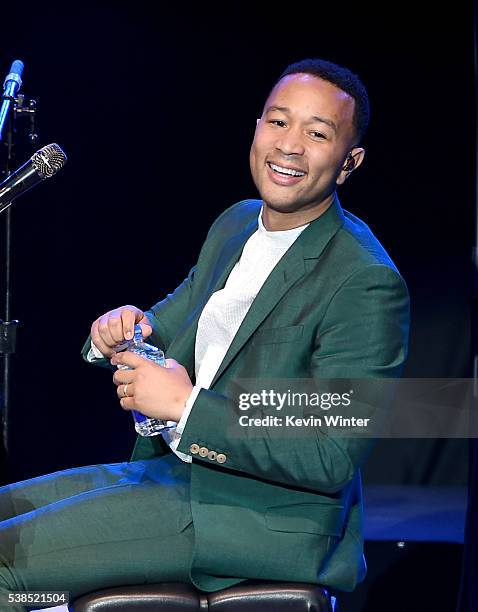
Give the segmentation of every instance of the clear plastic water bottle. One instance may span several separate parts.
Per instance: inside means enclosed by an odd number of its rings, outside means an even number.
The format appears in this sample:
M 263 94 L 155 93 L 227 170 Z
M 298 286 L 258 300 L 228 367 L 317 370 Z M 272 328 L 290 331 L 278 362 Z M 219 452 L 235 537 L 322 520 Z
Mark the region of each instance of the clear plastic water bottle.
M 134 335 L 132 339 L 121 345 L 121 349 L 126 346 L 127 350 L 140 356 L 151 360 L 164 367 L 166 366 L 165 357 L 162 350 L 152 345 L 148 344 L 143 341 L 141 326 L 137 324 L 134 329 Z M 138 411 L 134 410 L 132 412 L 135 423 L 135 428 L 138 434 L 145 437 L 157 435 L 175 426 L 173 425 L 168 425 L 166 421 L 147 417 Z M 118 369 L 130 369 L 128 366 L 120 365 Z

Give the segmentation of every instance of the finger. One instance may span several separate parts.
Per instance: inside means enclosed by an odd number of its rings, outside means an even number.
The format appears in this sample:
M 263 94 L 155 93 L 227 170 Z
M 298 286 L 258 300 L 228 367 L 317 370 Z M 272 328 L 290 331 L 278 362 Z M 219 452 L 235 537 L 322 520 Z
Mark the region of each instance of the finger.
M 145 316 L 144 316 L 139 323 L 141 327 L 143 338 L 145 338 L 149 337 L 152 333 L 152 327 L 147 317 Z
M 122 330 L 125 339 L 129 340 L 133 338 L 134 334 L 134 327 L 139 317 L 139 319 L 143 318 L 143 313 L 136 308 L 132 309 L 125 307 L 121 309 Z
M 91 337 L 92 341 L 98 349 L 105 357 L 110 358 L 114 352 L 112 348 L 106 344 L 100 335 L 99 330 L 99 321 L 98 319 L 92 324 L 91 331 Z
M 125 351 L 123 352 L 114 354 L 111 359 L 111 363 L 118 366 L 123 365 L 133 369 L 138 367 L 142 365 L 148 364 L 155 365 L 149 360 L 133 353 L 129 351 Z
M 108 329 L 110 334 L 114 341 L 115 345 L 122 343 L 125 339 L 122 315 L 124 309 L 116 309 L 109 312 L 108 325 Z
M 136 307 L 134 307 L 135 315 L 135 323 L 141 323 L 145 322 L 149 324 L 149 320 L 148 319 L 142 310 Z
M 98 320 L 98 333 L 101 338 L 102 342 L 110 349 L 114 347 L 117 343 L 113 338 L 111 334 L 109 326 L 109 322 L 110 312 L 108 312 L 101 316 Z
M 120 399 L 120 403 L 121 407 L 125 410 L 131 410 L 135 409 L 135 405 L 134 398 L 130 397 L 126 397 L 128 398 L 122 398 Z
M 120 400 L 122 399 L 133 398 L 134 396 L 134 384 L 132 383 L 128 383 L 125 385 L 119 385 L 117 388 L 117 395 Z
M 133 382 L 135 377 L 135 372 L 132 370 L 116 370 L 113 376 L 113 381 L 115 385 L 120 385 L 129 384 Z

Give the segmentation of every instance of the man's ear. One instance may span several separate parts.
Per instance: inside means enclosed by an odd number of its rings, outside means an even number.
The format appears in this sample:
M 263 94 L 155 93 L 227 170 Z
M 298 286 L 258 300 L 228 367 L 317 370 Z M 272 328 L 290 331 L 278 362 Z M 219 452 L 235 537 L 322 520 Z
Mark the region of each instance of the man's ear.
M 343 184 L 353 171 L 357 169 L 361 164 L 364 158 L 365 154 L 365 149 L 360 147 L 354 147 L 348 154 L 346 158 L 343 163 L 341 171 L 336 181 L 336 184 L 339 185 Z
M 256 121 L 256 125 L 259 123 L 260 119 L 261 118 L 257 118 Z

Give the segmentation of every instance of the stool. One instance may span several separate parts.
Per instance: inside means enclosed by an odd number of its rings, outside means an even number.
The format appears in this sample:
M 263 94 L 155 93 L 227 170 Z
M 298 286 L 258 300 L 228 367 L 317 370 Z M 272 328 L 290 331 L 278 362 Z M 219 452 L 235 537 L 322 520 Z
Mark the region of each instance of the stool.
M 69 608 L 71 612 L 200 612 L 208 611 L 223 612 L 336 612 L 335 600 L 326 589 L 314 584 L 248 581 L 226 589 L 211 593 L 200 591 L 191 585 L 180 583 L 165 583 L 154 585 L 129 586 L 106 589 L 84 595 L 72 602 Z

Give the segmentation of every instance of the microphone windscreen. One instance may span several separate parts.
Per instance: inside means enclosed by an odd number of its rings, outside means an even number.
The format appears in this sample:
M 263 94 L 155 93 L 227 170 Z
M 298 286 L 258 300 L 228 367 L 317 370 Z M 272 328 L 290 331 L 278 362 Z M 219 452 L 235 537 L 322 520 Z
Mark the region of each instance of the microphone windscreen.
M 44 178 L 49 178 L 58 172 L 65 164 L 67 160 L 67 156 L 57 143 L 53 143 L 43 147 L 34 154 L 31 159 L 34 169 Z

